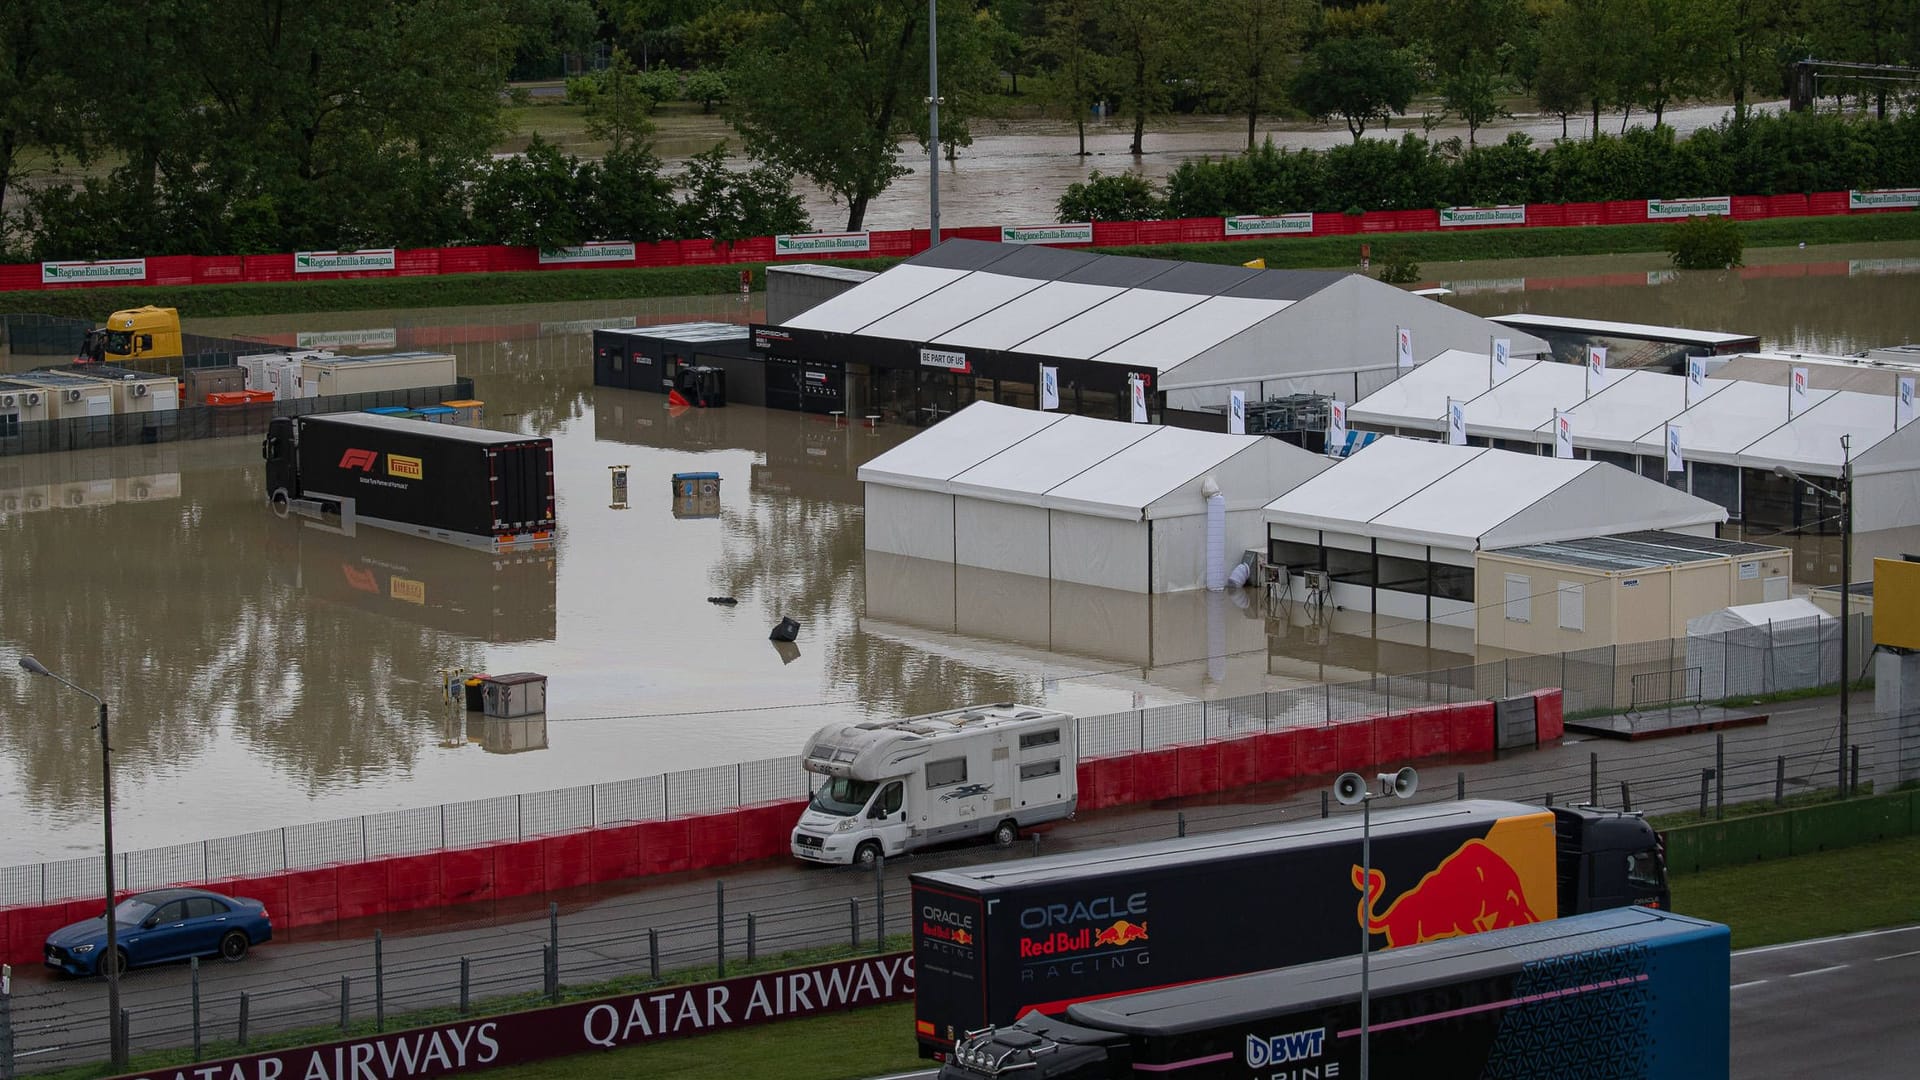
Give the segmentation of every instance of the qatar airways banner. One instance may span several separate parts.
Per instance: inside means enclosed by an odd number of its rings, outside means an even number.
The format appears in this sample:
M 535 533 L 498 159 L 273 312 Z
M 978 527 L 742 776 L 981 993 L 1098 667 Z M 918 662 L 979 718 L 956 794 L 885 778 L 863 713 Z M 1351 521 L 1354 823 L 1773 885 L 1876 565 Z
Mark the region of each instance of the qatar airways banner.
M 900 952 L 713 982 L 674 987 L 298 1048 L 128 1074 L 146 1080 L 403 1080 L 450 1075 L 759 1024 L 912 999 L 915 984 L 912 953 Z

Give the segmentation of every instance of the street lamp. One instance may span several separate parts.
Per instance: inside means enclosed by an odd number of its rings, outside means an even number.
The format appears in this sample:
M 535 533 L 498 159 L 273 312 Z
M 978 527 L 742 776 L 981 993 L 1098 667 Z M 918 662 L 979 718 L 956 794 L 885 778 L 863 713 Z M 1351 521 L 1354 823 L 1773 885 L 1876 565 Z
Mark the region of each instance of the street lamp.
M 1824 495 L 1838 502 L 1841 512 L 1842 545 L 1839 614 L 1841 624 L 1840 651 L 1839 746 L 1839 792 L 1843 798 L 1850 793 L 1848 766 L 1849 747 L 1850 603 L 1852 530 L 1851 489 L 1850 434 L 1842 434 L 1840 438 L 1843 454 L 1840 488 L 1836 491 L 1816 484 L 1787 466 L 1777 465 L 1772 472 L 1776 475 L 1804 485 L 1807 489 Z
M 92 699 L 98 706 L 98 729 L 100 739 L 103 787 L 103 810 L 106 950 L 98 964 L 105 967 L 108 987 L 109 1040 L 112 1063 L 116 1068 L 125 1067 L 127 1058 L 120 1022 L 119 989 L 120 960 L 117 945 L 115 908 L 116 896 L 113 842 L 110 748 L 107 701 L 50 670 L 30 655 L 19 659 L 20 667 L 33 674 L 47 677 Z
M 928 34 L 929 90 L 926 100 L 929 110 L 929 180 L 930 216 L 929 221 L 930 247 L 940 244 L 939 179 L 939 106 L 943 100 L 938 91 L 937 0 L 928 0 Z
M 1398 772 L 1376 774 L 1382 789 L 1377 793 L 1371 791 L 1366 780 L 1359 773 L 1347 772 L 1337 777 L 1334 789 L 1335 798 L 1344 805 L 1361 804 L 1363 811 L 1361 897 L 1359 910 L 1361 930 L 1360 1047 L 1359 1079 L 1369 1079 L 1369 962 L 1372 931 L 1370 924 L 1371 853 L 1370 848 L 1370 805 L 1373 798 L 1390 796 L 1401 798 L 1410 797 L 1417 790 L 1417 772 L 1410 767 L 1403 767 Z

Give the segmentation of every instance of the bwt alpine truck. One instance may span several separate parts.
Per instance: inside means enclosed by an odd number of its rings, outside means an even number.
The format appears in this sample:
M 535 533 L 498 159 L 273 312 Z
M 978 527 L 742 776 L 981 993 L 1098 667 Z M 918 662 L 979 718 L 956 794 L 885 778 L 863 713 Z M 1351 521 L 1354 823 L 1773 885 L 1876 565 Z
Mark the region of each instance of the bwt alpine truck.
M 1003 846 L 1013 843 L 1023 829 L 1071 816 L 1077 803 L 1077 745 L 1073 715 L 1035 706 L 1003 703 L 968 707 L 890 721 L 827 724 L 810 738 L 803 752 L 803 768 L 827 778 L 811 797 L 790 837 L 794 856 L 812 862 L 867 864 L 928 845 L 990 835 Z
M 1729 1075 L 1730 935 L 1725 926 L 1645 908 L 1626 908 L 1394 950 L 1369 959 L 1367 1061 L 1372 1076 L 1451 1080 L 1594 1077 L 1652 1080 L 1724 1080 Z M 1131 1080 L 1146 1075 L 1192 1080 L 1341 1080 L 1361 1077 L 1360 959 L 1356 956 L 1074 1005 L 1059 1019 L 1031 1013 L 1014 1026 L 965 1036 L 940 1074 L 941 1080 L 976 1080 L 1013 1074 L 1026 1080 Z
M 552 540 L 557 523 L 551 439 L 364 413 L 336 413 L 273 418 L 261 449 L 266 462 L 266 494 L 277 513 L 338 514 L 344 530 L 357 523 L 493 551 Z
M 1633 814 L 1581 807 L 1546 808 L 1492 801 L 1456 801 L 1373 814 L 1371 880 L 1362 881 L 1361 816 L 1354 814 L 912 875 L 917 1038 L 923 1056 L 939 1056 L 967 1031 L 1010 1023 L 1033 1010 L 1055 1015 L 1077 1001 L 1355 954 L 1362 919 L 1377 946 L 1394 947 L 1630 905 L 1669 907 L 1663 848 L 1651 826 Z

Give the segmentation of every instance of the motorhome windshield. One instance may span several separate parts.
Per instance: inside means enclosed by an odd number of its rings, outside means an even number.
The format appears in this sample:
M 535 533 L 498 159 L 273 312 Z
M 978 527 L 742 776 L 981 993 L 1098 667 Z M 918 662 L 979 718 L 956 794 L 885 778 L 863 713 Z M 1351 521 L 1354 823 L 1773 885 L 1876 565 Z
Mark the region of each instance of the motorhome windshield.
M 845 817 L 854 815 L 862 810 L 878 785 L 877 782 L 838 777 L 831 779 L 813 794 L 811 804 L 814 809 L 837 816 Z

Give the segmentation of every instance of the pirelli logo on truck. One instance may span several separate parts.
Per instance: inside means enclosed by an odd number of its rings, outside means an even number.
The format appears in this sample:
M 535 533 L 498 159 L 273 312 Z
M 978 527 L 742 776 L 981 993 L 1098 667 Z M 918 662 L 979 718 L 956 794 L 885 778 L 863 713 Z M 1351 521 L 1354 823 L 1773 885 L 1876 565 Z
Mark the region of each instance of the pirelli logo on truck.
M 386 471 L 389 476 L 411 480 L 424 479 L 424 461 L 419 457 L 388 453 Z M 373 472 L 378 464 L 381 455 L 376 451 L 355 448 L 346 450 L 341 457 L 338 467 L 344 470 L 356 470 L 367 473 Z

